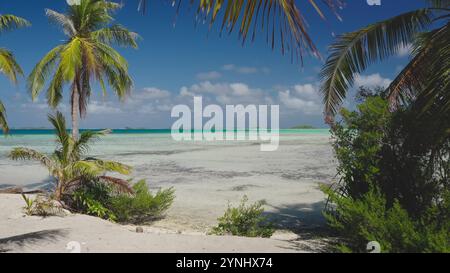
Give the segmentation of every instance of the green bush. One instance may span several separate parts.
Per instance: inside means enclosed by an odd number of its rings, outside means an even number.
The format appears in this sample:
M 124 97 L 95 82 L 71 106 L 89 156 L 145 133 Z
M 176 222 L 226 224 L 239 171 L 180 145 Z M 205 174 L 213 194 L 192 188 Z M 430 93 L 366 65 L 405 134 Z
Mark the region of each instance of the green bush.
M 85 182 L 72 193 L 64 200 L 72 209 L 80 213 L 91 215 L 112 221 L 122 223 L 142 224 L 162 217 L 165 211 L 170 207 L 173 202 L 174 196 L 174 191 L 172 188 L 158 191 L 154 196 L 150 191 L 145 180 L 142 180 L 133 185 L 133 194 L 118 192 L 113 186 L 97 181 L 91 181 Z
M 152 221 L 163 216 L 163 215 L 171 205 L 175 197 L 173 188 L 158 191 L 154 196 L 149 190 L 145 180 L 142 180 L 133 185 L 134 195 L 119 195 L 111 197 L 110 202 L 110 208 L 117 218 L 117 221 L 127 223 L 140 224 Z
M 106 198 L 103 199 L 96 195 L 90 187 L 86 189 L 80 189 L 72 194 L 73 201 L 73 206 L 83 213 L 112 221 L 116 221 L 117 218 L 113 212 L 105 206 L 108 206 L 108 199 Z
M 358 106 L 356 111 L 349 111 L 344 108 L 341 112 L 342 120 L 332 128 L 332 134 L 334 141 L 334 148 L 338 162 L 338 174 L 341 179 L 340 189 L 349 196 L 357 199 L 368 192 L 370 188 L 374 186 L 380 189 L 387 199 L 388 206 L 392 206 L 396 199 L 411 215 L 418 216 L 425 212 L 432 204 L 442 200 L 442 194 L 446 189 L 450 189 L 450 134 L 442 128 L 450 128 L 450 117 L 443 116 L 441 120 L 424 120 L 423 116 L 416 113 L 411 109 L 401 109 L 395 112 L 389 112 L 388 101 L 381 96 L 376 96 L 372 94 L 362 103 Z
M 341 110 L 341 119 L 332 129 L 336 157 L 338 161 L 338 175 L 341 181 L 324 191 L 330 196 L 325 214 L 331 227 L 344 239 L 339 248 L 342 251 L 364 252 L 368 241 L 378 241 L 386 252 L 448 252 L 450 236 L 450 209 L 449 202 L 450 180 L 450 118 L 447 113 L 438 118 L 430 119 L 428 113 L 419 113 L 413 108 L 405 106 L 394 112 L 389 111 L 389 104 L 382 94 L 362 89 L 359 98 L 362 102 L 355 111 Z
M 343 196 L 338 194 L 329 188 L 324 188 L 324 190 L 329 196 L 331 201 L 335 206 L 335 210 L 326 212 L 325 216 L 330 226 L 340 234 L 343 238 L 342 243 L 337 246 L 337 250 L 344 252 L 366 252 L 367 242 L 376 241 L 380 243 L 382 252 L 391 253 L 400 253 L 439 252 L 450 252 L 450 217 L 444 218 L 435 217 L 434 213 L 441 208 L 435 207 L 431 208 L 421 219 L 417 220 L 412 219 L 406 210 L 402 208 L 398 200 L 390 207 L 388 207 L 384 196 L 377 190 L 371 190 L 359 199 L 355 199 Z M 446 204 L 450 203 L 449 193 L 447 195 Z M 447 216 L 449 211 L 447 206 Z
M 212 229 L 211 233 L 217 235 L 224 235 L 229 234 L 237 236 L 254 237 L 271 237 L 274 231 L 270 224 L 267 223 L 267 219 L 263 215 L 264 210 L 263 206 L 263 202 L 257 202 L 253 204 L 247 205 L 248 199 L 245 195 L 238 207 L 232 207 L 229 205 L 224 215 L 218 219 L 218 225 Z

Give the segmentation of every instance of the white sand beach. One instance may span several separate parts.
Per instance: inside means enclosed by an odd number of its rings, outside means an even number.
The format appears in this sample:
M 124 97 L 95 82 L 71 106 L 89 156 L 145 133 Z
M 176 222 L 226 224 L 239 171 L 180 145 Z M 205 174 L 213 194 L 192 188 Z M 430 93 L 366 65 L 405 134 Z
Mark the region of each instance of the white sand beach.
M 98 218 L 84 215 L 70 215 L 63 217 L 50 217 L 46 218 L 25 216 L 21 211 L 24 202 L 19 195 L 12 195 L 2 194 L 0 198 L 0 219 L 2 219 L 0 227 L 0 252 L 18 252 L 61 253 L 70 252 L 67 246 L 74 242 L 79 244 L 81 253 L 102 252 L 129 252 L 136 253 L 143 252 L 147 253 L 156 252 L 168 253 L 181 252 L 196 253 L 209 252 L 243 253 L 250 252 L 262 253 L 285 252 L 304 252 L 320 243 L 313 240 L 304 242 L 293 239 L 289 240 L 279 239 L 248 238 L 228 236 L 206 236 L 202 234 L 183 233 L 183 234 L 152 228 L 144 228 L 144 233 L 135 233 L 135 227 L 118 225 Z
M 71 215 L 64 218 L 54 217 L 43 219 L 32 217 L 23 217 L 21 210 L 23 202 L 20 196 L 0 195 L 0 243 L 3 249 L 14 251 L 49 251 L 64 252 L 67 241 L 80 241 L 86 243 L 85 251 L 140 252 L 258 252 L 319 251 L 323 243 L 309 236 L 309 231 L 322 228 L 325 222 L 321 214 L 325 198 L 318 188 L 318 183 L 332 183 L 335 171 L 329 134 L 282 134 L 279 150 L 275 152 L 260 152 L 258 143 L 243 142 L 229 143 L 175 143 L 169 136 L 157 135 L 109 136 L 95 146 L 92 154 L 98 157 L 117 160 L 135 167 L 132 178 L 146 180 L 152 189 L 174 187 L 176 191 L 176 200 L 164 219 L 145 227 L 143 234 L 135 233 L 135 227 L 118 225 L 92 217 L 80 215 Z M 245 194 L 252 201 L 265 200 L 267 214 L 274 223 L 278 230 L 271 239 L 205 236 L 207 232 L 217 223 L 216 219 L 223 214 L 229 202 L 236 205 Z M 32 189 L 47 187 L 51 185 L 45 169 L 38 165 L 25 162 L 13 162 L 0 156 L 0 182 L 3 188 L 10 184 Z M 38 140 L 25 137 L 7 140 L 6 145 L 0 146 L 0 153 L 5 154 L 7 150 L 16 145 L 29 145 L 37 149 L 51 151 L 52 144 L 48 135 Z M 30 244 L 25 237 L 24 244 L 7 241 L 3 238 L 17 238 L 21 241 L 20 236 L 30 237 Z

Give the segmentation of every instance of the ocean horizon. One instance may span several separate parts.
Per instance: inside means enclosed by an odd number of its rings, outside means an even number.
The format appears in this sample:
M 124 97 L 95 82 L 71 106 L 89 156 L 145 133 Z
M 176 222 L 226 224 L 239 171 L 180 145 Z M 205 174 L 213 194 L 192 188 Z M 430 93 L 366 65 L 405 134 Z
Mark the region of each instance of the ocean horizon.
M 111 130 L 111 134 L 171 134 L 171 129 L 117 129 L 97 129 L 80 129 L 80 132 L 90 131 L 94 131 Z M 7 135 L 7 136 L 22 135 L 51 135 L 55 134 L 55 129 L 11 129 Z M 279 134 L 329 134 L 330 130 L 325 128 L 319 128 L 315 129 L 279 129 Z M 199 132 L 199 130 L 192 130 L 192 132 Z M 0 131 L 0 135 L 4 135 L 4 133 Z M 222 131 L 227 133 L 227 130 Z M 236 132 L 237 130 L 233 130 Z

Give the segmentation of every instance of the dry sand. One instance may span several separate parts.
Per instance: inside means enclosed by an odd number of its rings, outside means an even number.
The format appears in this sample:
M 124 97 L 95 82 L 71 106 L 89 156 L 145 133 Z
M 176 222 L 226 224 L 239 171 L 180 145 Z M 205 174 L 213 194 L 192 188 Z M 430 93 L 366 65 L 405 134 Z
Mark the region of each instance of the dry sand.
M 46 218 L 25 216 L 22 212 L 23 201 L 19 195 L 1 194 L 0 199 L 0 252 L 70 252 L 69 246 L 75 242 L 81 247 L 80 251 L 84 253 L 95 252 L 194 252 L 260 252 L 303 252 L 310 244 L 314 246 L 314 242 L 309 243 L 292 240 L 249 238 L 222 236 L 208 236 L 201 234 L 178 234 L 153 228 L 144 228 L 144 233 L 136 233 L 134 226 L 123 226 L 93 217 L 83 215 L 73 214 L 63 217 L 50 217 Z
M 43 239 L 36 243 L 23 248 L 11 247 L 12 251 L 64 251 L 65 244 L 70 240 L 86 242 L 85 248 L 91 251 L 222 251 L 226 252 L 241 251 L 318 251 L 322 246 L 321 241 L 309 238 L 324 226 L 324 220 L 321 214 L 325 197 L 318 187 L 318 183 L 330 183 L 334 180 L 335 168 L 329 136 L 321 134 L 303 135 L 282 135 L 279 149 L 275 152 L 260 152 L 258 143 L 179 143 L 157 136 L 111 136 L 98 143 L 92 155 L 125 163 L 134 167 L 133 178 L 146 180 L 152 189 L 175 187 L 176 198 L 166 218 L 145 228 L 146 234 L 137 234 L 131 231 L 135 228 L 121 226 L 87 216 L 75 215 L 64 218 L 53 218 L 43 219 L 20 216 L 20 208 L 23 201 L 18 197 L 0 195 L 0 238 L 23 235 L 32 232 L 61 230 L 54 241 Z M 265 200 L 267 215 L 274 221 L 279 231 L 270 239 L 253 239 L 204 236 L 217 222 L 217 217 L 221 216 L 229 202 L 236 205 L 245 194 L 252 201 Z M 19 185 L 31 190 L 50 184 L 46 169 L 36 164 L 14 162 L 3 159 L 0 163 L 0 184 Z

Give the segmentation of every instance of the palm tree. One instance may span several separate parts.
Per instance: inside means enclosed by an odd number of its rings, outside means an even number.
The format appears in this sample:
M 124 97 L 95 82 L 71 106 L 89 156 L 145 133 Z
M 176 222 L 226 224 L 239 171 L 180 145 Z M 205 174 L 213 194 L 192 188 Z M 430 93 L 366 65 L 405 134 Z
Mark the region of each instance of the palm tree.
M 13 83 L 17 83 L 17 75 L 24 75 L 22 70 L 16 61 L 12 53 L 6 49 L 0 47 L 0 72 L 6 75 Z M 22 27 L 29 26 L 29 22 L 22 18 L 12 15 L 0 15 L 0 35 L 5 31 L 11 30 Z M 9 129 L 6 117 L 6 111 L 4 105 L 0 99 L 0 129 L 7 133 Z
M 450 12 L 450 0 L 427 0 L 428 7 L 408 12 L 350 33 L 342 34 L 330 48 L 331 53 L 320 75 L 323 81 L 321 90 L 325 106 L 325 112 L 328 122 L 332 122 L 342 102 L 345 98 L 349 88 L 353 85 L 355 74 L 361 73 L 371 64 L 397 54 L 402 47 L 412 46 L 411 61 L 399 74 L 386 90 L 393 109 L 414 104 L 418 112 L 434 111 L 438 116 L 450 109 L 450 93 L 449 82 L 450 60 Z
M 131 167 L 117 162 L 102 160 L 94 158 L 84 158 L 85 154 L 89 151 L 90 145 L 100 137 L 108 133 L 108 131 L 99 131 L 101 132 L 87 131 L 82 133 L 79 139 L 75 139 L 68 133 L 64 116 L 58 111 L 55 116 L 49 116 L 49 120 L 55 128 L 57 139 L 56 138 L 57 148 L 52 155 L 48 155 L 32 149 L 26 148 L 17 148 L 13 149 L 9 156 L 13 160 L 33 160 L 39 162 L 48 169 L 50 175 L 55 178 L 56 182 L 55 193 L 55 200 L 60 201 L 64 194 L 76 188 L 86 181 L 98 180 L 110 184 L 119 190 L 125 192 L 132 193 L 129 183 L 125 180 L 105 175 L 106 172 L 113 172 L 127 175 L 131 172 Z
M 192 0 L 171 0 L 172 5 L 176 7 L 178 13 L 183 2 L 189 2 L 190 5 L 198 8 L 195 14 L 198 21 L 209 21 L 210 27 L 220 18 L 220 11 L 224 12 L 220 27 L 221 31 L 225 30 L 231 34 L 235 29 L 239 29 L 239 35 L 244 45 L 250 33 L 252 42 L 253 41 L 259 28 L 265 33 L 267 42 L 273 49 L 276 43 L 276 39 L 280 38 L 279 42 L 281 51 L 283 55 L 289 51 L 293 60 L 294 56 L 302 61 L 304 53 L 310 53 L 316 56 L 320 56 L 319 52 L 315 46 L 307 30 L 307 24 L 304 19 L 304 13 L 293 0 L 200 0 L 196 1 Z M 344 6 L 344 0 L 322 0 L 321 2 L 335 14 L 340 19 L 337 11 Z M 316 0 L 308 0 L 309 3 L 324 20 L 325 16 Z M 145 12 L 147 8 L 148 0 L 139 0 L 138 10 Z
M 52 49 L 35 67 L 28 79 L 28 86 L 33 99 L 37 98 L 48 80 L 47 101 L 51 107 L 56 108 L 62 99 L 64 85 L 69 83 L 71 96 L 72 135 L 75 140 L 79 135 L 78 119 L 85 116 L 87 106 L 91 93 L 91 81 L 95 80 L 99 82 L 104 94 L 106 91 L 106 81 L 120 99 L 124 99 L 132 87 L 132 81 L 128 73 L 128 62 L 110 44 L 116 44 L 120 46 L 129 46 L 136 48 L 138 35 L 117 24 L 110 25 L 113 20 L 111 13 L 121 8 L 120 4 L 102 0 L 79 0 L 79 3 L 70 5 L 65 15 L 49 9 L 46 10 L 47 16 L 54 22 L 62 28 L 67 38 L 66 42 Z

